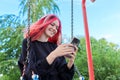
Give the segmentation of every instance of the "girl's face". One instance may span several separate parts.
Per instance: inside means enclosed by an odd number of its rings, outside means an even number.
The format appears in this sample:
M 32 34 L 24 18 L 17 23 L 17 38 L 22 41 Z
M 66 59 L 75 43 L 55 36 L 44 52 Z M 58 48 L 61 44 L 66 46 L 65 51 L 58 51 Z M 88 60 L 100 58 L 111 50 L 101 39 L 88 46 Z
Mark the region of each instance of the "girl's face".
M 49 24 L 45 30 L 45 35 L 48 37 L 52 37 L 57 33 L 59 25 L 59 21 L 57 20 L 54 21 L 50 24 Z

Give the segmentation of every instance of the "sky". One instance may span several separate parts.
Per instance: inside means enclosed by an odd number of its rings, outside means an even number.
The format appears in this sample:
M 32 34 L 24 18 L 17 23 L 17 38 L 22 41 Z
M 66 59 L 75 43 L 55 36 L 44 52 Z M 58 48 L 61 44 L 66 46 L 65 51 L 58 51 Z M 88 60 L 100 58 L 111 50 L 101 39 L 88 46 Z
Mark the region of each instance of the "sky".
M 120 0 L 96 0 L 93 4 L 90 0 L 86 0 L 86 4 L 87 16 L 89 31 L 89 36 L 91 36 L 97 39 L 104 38 L 109 42 L 112 42 L 117 44 L 120 45 L 120 12 Z M 57 14 L 60 19 L 62 23 L 62 29 L 63 37 L 67 36 L 70 37 L 71 33 L 71 0 L 56 0 L 57 3 L 60 9 L 60 14 Z M 73 16 L 74 36 L 85 36 L 83 20 L 83 17 L 81 4 L 81 0 L 73 0 L 74 6 L 73 5 L 74 9 Z M 1 0 L 0 3 L 0 15 L 9 14 L 14 14 L 18 15 L 19 7 L 19 0 Z

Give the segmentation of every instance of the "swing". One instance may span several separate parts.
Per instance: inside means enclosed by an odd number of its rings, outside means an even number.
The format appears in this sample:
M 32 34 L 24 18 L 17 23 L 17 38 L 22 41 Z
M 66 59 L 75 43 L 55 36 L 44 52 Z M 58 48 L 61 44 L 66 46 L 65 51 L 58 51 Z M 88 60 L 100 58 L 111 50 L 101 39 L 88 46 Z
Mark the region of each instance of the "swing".
M 74 15 L 73 10 L 73 0 L 71 0 L 71 39 L 73 39 L 73 22 L 74 18 L 73 20 L 74 17 L 73 13 Z M 80 73 L 76 65 L 75 67 L 75 71 L 79 78 L 79 80 L 84 80 L 84 78 Z
M 26 67 L 29 62 L 29 58 L 28 58 L 30 46 L 30 34 L 29 36 L 30 32 L 30 0 L 28 3 L 28 29 L 27 27 L 28 32 L 27 45 L 27 52 L 26 61 L 24 63 L 24 67 L 22 75 L 20 78 L 20 80 L 26 80 L 24 79 L 25 69 Z M 82 0 L 82 2 L 83 16 L 85 25 L 85 29 L 86 29 L 87 26 L 88 28 L 87 23 L 86 10 L 85 5 L 85 1 L 87 0 Z M 71 39 L 73 39 L 73 0 L 71 0 Z M 91 68 L 91 71 L 89 71 L 90 79 L 90 80 L 94 80 L 94 73 L 92 65 L 88 64 L 89 68 Z M 75 66 L 75 72 L 78 74 L 79 80 L 84 80 L 84 77 L 82 76 L 77 68 L 77 66 Z M 38 78 L 40 77 L 36 74 L 34 74 L 33 70 L 32 72 L 32 79 L 35 80 L 40 80 Z M 89 56 L 91 55 L 89 55 L 91 51 L 88 51 L 88 58 L 88 63 L 93 62 L 91 61 L 92 59 L 89 60 L 89 58 L 92 58 L 90 57 Z M 89 43 L 87 44 L 91 44 L 89 42 L 89 34 L 86 34 L 86 38 L 88 39 L 85 41 Z M 88 45 L 89 46 L 86 45 L 89 50 L 91 50 L 89 48 L 91 47 Z M 87 29 L 85 33 L 89 32 L 87 30 L 89 29 Z M 91 0 L 93 2 L 96 0 Z

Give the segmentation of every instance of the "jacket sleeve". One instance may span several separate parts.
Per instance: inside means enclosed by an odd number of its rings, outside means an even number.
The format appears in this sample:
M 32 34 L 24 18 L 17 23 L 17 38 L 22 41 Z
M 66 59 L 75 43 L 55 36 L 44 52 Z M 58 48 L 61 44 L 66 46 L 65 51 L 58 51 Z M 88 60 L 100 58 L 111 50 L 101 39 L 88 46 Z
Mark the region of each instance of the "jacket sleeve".
M 48 69 L 52 68 L 51 67 L 51 65 L 49 65 L 46 59 L 47 58 L 44 58 L 40 60 L 38 60 L 37 62 L 35 53 L 36 52 L 32 51 L 30 56 L 30 60 L 31 70 L 35 71 L 33 72 L 42 76 L 46 75 L 48 73 Z
M 56 68 L 58 72 L 59 79 L 62 80 L 72 80 L 74 75 L 74 65 L 70 68 L 72 69 L 68 69 L 67 64 L 65 61 L 64 57 L 63 60 L 62 58 L 59 64 L 57 64 Z M 33 61 L 35 61 L 35 57 L 34 59 L 31 58 L 32 61 L 31 62 L 30 60 L 31 64 L 33 64 L 31 68 L 32 68 L 33 71 L 36 71 L 34 72 L 43 77 L 46 76 L 47 72 L 48 74 L 50 70 L 48 69 L 51 69 L 52 65 L 49 65 L 46 59 L 44 59 L 40 60 L 35 63 Z
M 74 71 L 75 73 L 74 68 L 74 64 L 71 68 L 70 70 L 67 66 L 67 65 L 66 61 L 64 57 L 62 57 L 59 64 L 60 64 L 57 68 L 60 78 L 60 80 L 72 80 L 74 75 Z
M 51 64 L 50 66 L 48 63 L 46 59 L 47 58 L 40 59 L 36 61 L 36 57 L 35 59 L 36 54 L 33 50 L 32 55 L 30 59 L 31 59 L 30 63 L 31 62 L 32 67 L 31 67 L 34 72 L 35 70 L 35 73 L 39 74 L 39 75 L 44 77 L 44 76 L 48 74 L 51 68 L 52 67 L 54 66 Z M 68 69 L 66 61 L 64 57 L 60 57 L 58 60 L 57 62 L 57 60 L 53 62 L 57 63 L 54 65 L 57 66 L 53 68 L 55 68 L 57 69 L 58 75 L 60 79 L 61 80 L 72 80 L 74 75 L 74 65 L 70 68 L 72 69 Z
M 34 72 L 41 76 L 45 76 L 49 71 L 51 69 L 52 65 L 49 65 L 49 64 L 46 59 L 47 58 L 43 58 L 39 59 L 41 58 L 37 59 L 36 56 L 37 58 L 37 52 L 35 52 L 35 50 L 30 49 L 32 50 L 30 54 L 31 54 L 30 57 L 30 61 L 31 69 L 34 71 L 36 71 Z M 30 45 L 33 47 L 34 49 L 34 45 Z M 54 48 L 56 48 L 56 45 L 54 45 Z M 43 56 L 42 54 L 41 56 Z

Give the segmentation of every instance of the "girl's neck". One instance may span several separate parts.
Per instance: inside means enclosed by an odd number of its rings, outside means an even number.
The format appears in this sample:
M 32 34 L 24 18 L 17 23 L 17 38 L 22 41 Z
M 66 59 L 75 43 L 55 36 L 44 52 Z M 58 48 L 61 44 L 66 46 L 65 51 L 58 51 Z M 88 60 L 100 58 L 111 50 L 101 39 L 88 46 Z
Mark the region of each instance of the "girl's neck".
M 48 37 L 44 36 L 46 35 L 41 35 L 41 37 L 37 40 L 43 42 L 47 42 L 48 41 Z

